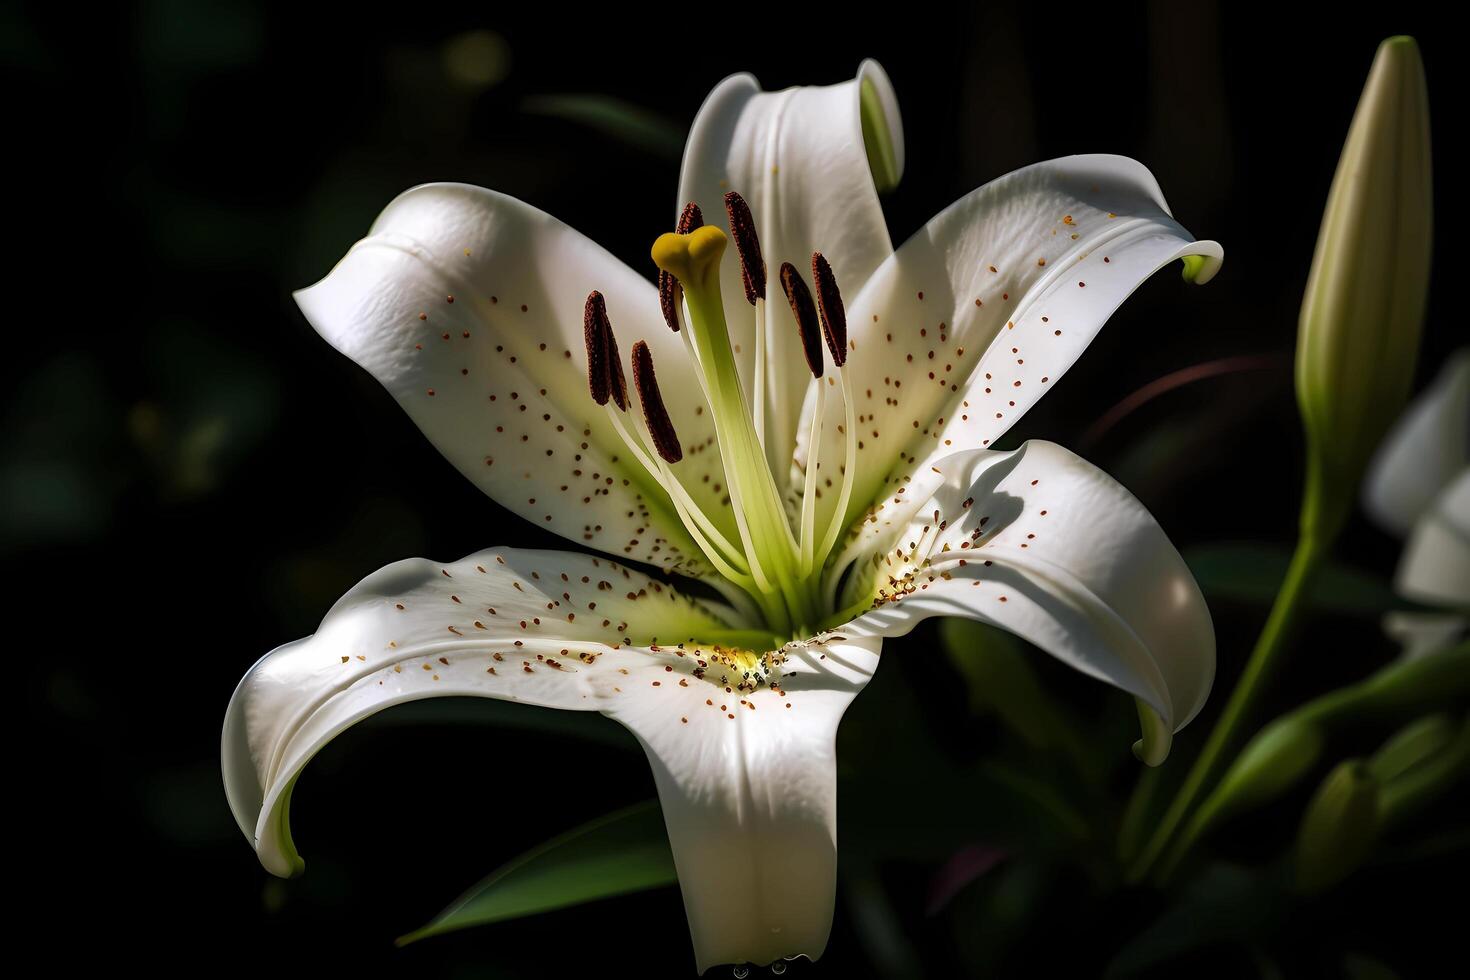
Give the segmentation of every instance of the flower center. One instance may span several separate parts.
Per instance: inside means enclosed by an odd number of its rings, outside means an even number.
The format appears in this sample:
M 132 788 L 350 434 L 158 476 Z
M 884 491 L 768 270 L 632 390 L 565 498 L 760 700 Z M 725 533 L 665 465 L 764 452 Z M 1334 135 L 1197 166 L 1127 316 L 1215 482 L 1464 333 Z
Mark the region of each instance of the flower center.
M 799 514 L 785 508 L 765 450 L 766 362 L 766 269 L 751 212 L 740 194 L 730 191 L 725 200 L 731 233 L 705 223 L 697 205 L 687 205 L 674 232 L 661 235 L 651 249 L 658 270 L 660 302 L 667 325 L 683 337 L 690 364 L 710 406 L 737 539 L 731 540 L 689 492 L 679 478 L 680 443 L 661 396 L 650 351 L 641 340 L 632 350 L 633 376 L 643 415 L 626 424 L 628 398 L 617 347 L 600 293 L 588 296 L 584 323 L 591 395 L 605 410 L 635 458 L 667 492 L 682 523 L 709 562 L 772 633 L 797 639 L 815 634 L 832 615 L 839 567 L 830 567 L 851 494 L 856 447 L 854 409 L 846 378 L 846 322 L 841 296 L 829 263 L 819 251 L 810 257 L 816 299 L 798 269 L 788 261 L 780 267 L 781 284 L 799 329 L 807 364 L 817 382 Z M 720 264 L 732 238 L 740 261 L 745 297 L 755 311 L 754 398 L 742 384 L 721 293 Z M 844 407 L 846 444 L 840 466 L 842 481 L 836 505 L 822 527 L 814 503 L 828 387 L 835 387 Z M 837 373 L 824 383 L 823 340 Z

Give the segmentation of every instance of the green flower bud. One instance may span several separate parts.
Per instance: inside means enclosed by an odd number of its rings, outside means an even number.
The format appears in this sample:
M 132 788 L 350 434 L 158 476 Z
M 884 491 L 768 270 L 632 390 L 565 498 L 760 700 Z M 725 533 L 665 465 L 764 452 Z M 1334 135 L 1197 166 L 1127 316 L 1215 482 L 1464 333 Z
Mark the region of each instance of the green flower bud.
M 1304 718 L 1287 715 L 1267 725 L 1244 747 L 1201 812 L 1209 811 L 1212 819 L 1270 802 L 1285 793 L 1319 762 L 1325 743 L 1325 735 L 1319 726 Z
M 1351 125 L 1328 198 L 1301 311 L 1296 370 L 1297 393 L 1309 444 L 1308 494 L 1303 516 L 1304 531 L 1330 538 L 1350 511 L 1354 490 L 1369 457 L 1406 402 L 1412 381 L 1426 300 L 1431 254 L 1431 173 L 1428 99 L 1422 63 L 1416 41 L 1403 36 L 1387 39 L 1380 46 Z
M 1384 783 L 1404 775 L 1437 754 L 1452 742 L 1458 729 L 1454 721 L 1448 714 L 1438 714 L 1422 718 L 1401 729 L 1387 741 L 1369 758 L 1367 765 L 1374 778 Z
M 1359 867 L 1370 853 L 1377 839 L 1379 827 L 1378 814 L 1379 784 L 1361 760 L 1348 760 L 1335 767 L 1324 780 L 1308 805 L 1300 826 L 1295 857 L 1296 885 L 1302 892 L 1311 893 L 1321 891 L 1340 881 Z

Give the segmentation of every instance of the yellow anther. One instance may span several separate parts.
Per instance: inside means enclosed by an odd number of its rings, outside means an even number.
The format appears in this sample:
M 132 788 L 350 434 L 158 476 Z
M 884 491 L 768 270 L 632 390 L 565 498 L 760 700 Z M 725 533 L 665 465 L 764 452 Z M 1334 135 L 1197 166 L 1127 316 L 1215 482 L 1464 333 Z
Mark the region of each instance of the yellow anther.
M 651 251 L 653 260 L 658 267 L 676 278 L 686 291 L 696 291 L 718 283 L 719 264 L 727 243 L 727 235 L 718 227 L 707 225 L 686 234 L 665 233 L 656 240 Z

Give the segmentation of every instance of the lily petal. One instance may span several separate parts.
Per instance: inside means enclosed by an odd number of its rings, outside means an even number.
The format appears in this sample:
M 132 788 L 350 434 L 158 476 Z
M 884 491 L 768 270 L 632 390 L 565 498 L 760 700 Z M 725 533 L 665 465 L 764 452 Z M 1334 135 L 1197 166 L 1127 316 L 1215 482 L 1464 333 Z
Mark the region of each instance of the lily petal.
M 295 294 L 299 306 L 323 337 L 377 377 L 450 462 L 500 504 L 563 537 L 614 555 L 699 576 L 707 569 L 662 489 L 638 465 L 588 391 L 582 308 L 590 291 L 599 290 L 627 351 L 638 338 L 648 342 L 655 357 L 676 364 L 685 357 L 681 342 L 662 323 L 655 287 L 594 243 L 549 215 L 503 194 L 462 184 L 434 184 L 417 187 L 397 197 L 325 279 Z M 708 512 L 726 520 L 716 492 L 701 477 L 719 472 L 716 452 L 700 452 L 713 437 L 712 420 L 697 384 L 667 388 L 668 407 L 690 449 L 680 475 Z
M 1362 492 L 1365 509 L 1382 526 L 1403 538 L 1440 493 L 1470 461 L 1470 348 L 1463 348 L 1452 355 L 1432 384 L 1409 406 L 1382 443 L 1369 467 Z
M 875 669 L 880 640 L 832 638 L 788 650 L 774 683 L 741 691 L 740 660 L 729 654 L 746 640 L 727 609 L 678 595 L 669 586 L 603 559 L 561 552 L 495 549 L 446 565 L 415 558 L 387 566 L 353 588 L 329 612 L 316 634 L 268 653 L 241 681 L 226 713 L 221 752 L 227 797 L 238 823 L 268 870 L 283 877 L 303 870 L 289 831 L 289 798 L 296 779 L 317 750 L 356 722 L 394 704 L 435 696 L 482 696 L 571 710 L 596 710 L 618 720 L 637 735 L 653 766 L 701 971 L 716 963 L 768 962 L 784 956 L 820 956 L 830 928 L 835 884 L 835 733 L 843 711 Z M 725 640 L 720 651 L 695 643 Z
M 959 450 L 991 446 L 1075 362 L 1122 301 L 1163 265 L 1191 256 L 1190 277 L 1200 284 L 1213 277 L 1224 252 L 1214 241 L 1197 241 L 1171 217 L 1155 179 L 1140 163 L 1117 155 L 1073 156 L 1030 166 L 985 185 L 950 206 L 898 249 L 849 305 L 849 381 L 858 419 L 856 474 L 847 520 L 853 520 L 874 499 L 940 458 Z M 837 480 L 843 441 L 841 399 L 828 398 L 819 466 L 830 471 L 820 486 Z M 837 494 L 824 492 L 818 512 L 829 515 Z M 795 462 L 804 470 L 809 452 L 802 445 Z
M 639 736 L 652 765 L 676 863 L 699 971 L 724 963 L 764 965 L 781 958 L 803 955 L 815 961 L 825 949 L 832 921 L 837 862 L 835 736 L 842 714 L 876 669 L 881 639 L 836 637 L 787 651 L 780 685 L 745 694 L 700 684 L 665 687 L 666 697 L 626 698 L 605 711 Z M 635 686 L 671 676 L 653 664 L 630 677 Z
M 1466 467 L 1439 494 L 1415 524 L 1403 551 L 1396 574 L 1395 586 L 1402 595 L 1423 603 L 1470 612 L 1470 467 Z
M 678 643 L 693 634 L 714 635 L 730 628 L 722 610 L 678 595 L 664 584 L 603 559 L 562 552 L 503 549 L 482 552 L 447 565 L 414 558 L 389 565 L 363 580 L 336 603 L 313 636 L 280 647 L 259 661 L 240 683 L 227 710 L 222 749 L 227 796 L 242 830 L 254 841 L 263 864 L 276 875 L 290 875 L 302 869 L 286 825 L 290 789 L 300 771 L 321 747 L 352 724 L 391 705 L 427 697 L 476 695 L 573 710 L 600 710 L 618 695 L 620 671 L 644 666 L 652 655 L 646 648 L 660 641 Z
M 935 462 L 871 512 L 847 551 L 860 556 L 845 592 L 845 606 L 875 599 L 873 607 L 840 630 L 847 635 L 900 635 L 931 615 L 964 616 L 1008 629 L 1079 670 L 1133 694 L 1157 715 L 1164 732 L 1178 731 L 1199 711 L 1211 687 L 1216 662 L 1212 623 L 1204 599 L 1182 559 L 1147 510 L 1119 484 L 1083 459 L 1052 443 L 1031 441 L 1011 453 L 970 450 Z M 1163 761 L 1159 738 L 1145 739 L 1150 765 Z
M 797 87 L 765 93 L 750 73 L 727 77 L 708 95 L 691 128 L 682 167 L 677 208 L 690 201 L 698 203 L 709 221 L 722 222 L 724 193 L 737 190 L 751 206 L 767 267 L 772 272 L 787 260 L 800 269 L 809 268 L 812 253 L 820 249 L 830 259 L 839 284 L 853 296 L 892 251 L 875 180 L 887 189 L 898 181 L 904 165 L 904 141 L 897 100 L 887 76 L 878 62 L 866 60 L 852 80 L 828 86 Z M 766 305 L 768 348 L 766 451 L 778 479 L 786 478 L 803 397 L 810 383 L 795 321 L 778 292 Z M 722 289 L 733 341 L 738 346 L 746 393 L 753 398 L 754 312 L 745 299 L 738 262 L 727 260 L 722 267 Z M 887 161 L 877 176 L 870 165 L 870 149 Z M 875 144 L 871 148 L 864 136 L 864 110 Z

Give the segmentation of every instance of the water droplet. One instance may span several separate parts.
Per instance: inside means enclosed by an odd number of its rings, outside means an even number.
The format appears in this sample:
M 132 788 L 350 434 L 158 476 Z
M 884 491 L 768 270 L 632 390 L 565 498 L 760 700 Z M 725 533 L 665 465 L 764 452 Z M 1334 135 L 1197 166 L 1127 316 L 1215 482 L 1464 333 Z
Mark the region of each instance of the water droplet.
M 786 962 L 778 961 L 771 964 L 771 972 L 775 975 L 781 975 L 785 973 L 787 969 Z
M 749 969 L 745 966 L 735 966 L 732 972 L 735 980 L 744 980 L 749 974 Z

